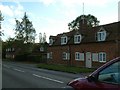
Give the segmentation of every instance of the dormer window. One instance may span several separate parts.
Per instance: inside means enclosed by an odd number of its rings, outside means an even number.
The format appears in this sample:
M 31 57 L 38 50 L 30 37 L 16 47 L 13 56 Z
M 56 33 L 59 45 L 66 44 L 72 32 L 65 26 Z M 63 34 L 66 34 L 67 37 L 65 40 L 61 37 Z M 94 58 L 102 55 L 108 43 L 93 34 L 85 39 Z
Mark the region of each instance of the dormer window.
M 67 44 L 67 36 L 63 36 L 62 38 L 61 36 L 61 45 Z
M 49 39 L 49 45 L 52 45 L 53 43 L 53 39 Z
M 97 32 L 97 41 L 105 41 L 106 37 L 106 31 L 99 31 L 101 32 Z
M 81 40 L 82 36 L 80 35 L 75 35 L 74 38 L 74 43 L 77 44 L 81 42 Z

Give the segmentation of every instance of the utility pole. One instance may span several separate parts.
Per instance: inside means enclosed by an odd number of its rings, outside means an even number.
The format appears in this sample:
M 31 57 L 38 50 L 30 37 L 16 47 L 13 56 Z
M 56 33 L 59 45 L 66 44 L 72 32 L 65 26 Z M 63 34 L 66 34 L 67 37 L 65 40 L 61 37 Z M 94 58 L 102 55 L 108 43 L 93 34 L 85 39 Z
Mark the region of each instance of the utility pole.
M 84 18 L 85 20 L 84 13 L 84 1 L 83 4 L 83 25 L 84 23 Z
M 118 3 L 118 21 L 120 21 L 120 0 Z

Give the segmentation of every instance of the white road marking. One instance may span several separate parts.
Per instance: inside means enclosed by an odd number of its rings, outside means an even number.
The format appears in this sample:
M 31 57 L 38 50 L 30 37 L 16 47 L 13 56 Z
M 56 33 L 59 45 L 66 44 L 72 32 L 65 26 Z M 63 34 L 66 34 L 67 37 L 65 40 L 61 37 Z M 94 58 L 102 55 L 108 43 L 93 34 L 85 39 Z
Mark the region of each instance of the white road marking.
M 56 82 L 60 83 L 64 83 L 64 82 L 57 80 L 46 77 L 41 76 L 39 75 L 33 74 L 34 76 L 45 79 Z
M 6 65 L 2 65 L 5 66 L 3 67 L 10 68 L 10 67 Z
M 26 72 L 18 69 L 17 69 L 13 69 L 20 72 Z

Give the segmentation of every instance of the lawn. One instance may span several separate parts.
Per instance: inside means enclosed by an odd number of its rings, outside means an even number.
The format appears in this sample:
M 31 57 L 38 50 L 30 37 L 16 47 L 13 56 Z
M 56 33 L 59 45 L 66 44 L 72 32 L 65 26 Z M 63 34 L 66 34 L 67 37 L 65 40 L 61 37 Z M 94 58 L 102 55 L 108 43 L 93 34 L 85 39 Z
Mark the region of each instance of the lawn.
M 89 73 L 94 71 L 96 69 L 91 68 L 93 69 L 85 68 L 83 68 L 70 66 L 60 65 L 46 64 L 38 64 L 37 67 L 40 68 L 52 70 L 65 72 L 72 73 L 76 73 L 74 74 L 79 73 Z

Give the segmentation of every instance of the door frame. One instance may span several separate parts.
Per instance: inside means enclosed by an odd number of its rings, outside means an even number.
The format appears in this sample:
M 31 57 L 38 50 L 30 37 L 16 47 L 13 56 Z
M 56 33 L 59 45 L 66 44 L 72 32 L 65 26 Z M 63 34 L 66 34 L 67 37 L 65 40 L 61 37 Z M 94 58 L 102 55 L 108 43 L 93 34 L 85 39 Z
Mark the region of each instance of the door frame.
M 86 56 L 85 65 L 86 68 L 92 68 L 92 53 L 90 52 L 86 52 Z

